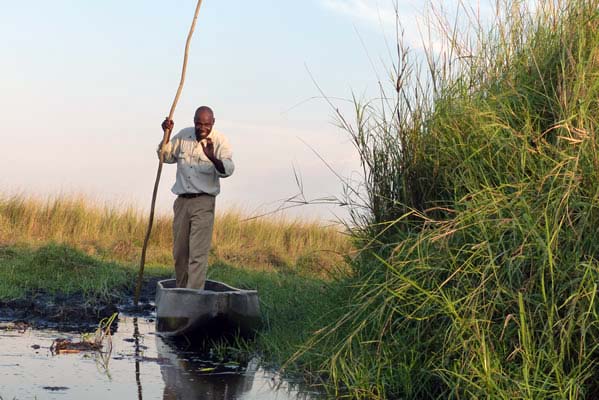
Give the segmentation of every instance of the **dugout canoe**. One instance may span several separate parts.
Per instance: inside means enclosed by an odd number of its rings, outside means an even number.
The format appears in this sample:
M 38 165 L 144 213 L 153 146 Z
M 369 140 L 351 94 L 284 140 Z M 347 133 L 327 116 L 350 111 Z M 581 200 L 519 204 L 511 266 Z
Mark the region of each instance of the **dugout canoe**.
M 219 281 L 207 280 L 204 289 L 177 288 L 175 279 L 168 279 L 157 282 L 156 299 L 156 329 L 159 334 L 172 337 L 184 335 L 190 338 L 197 336 L 218 336 L 237 332 L 243 336 L 251 336 L 261 326 L 261 318 L 258 294 L 257 290 L 245 290 L 236 288 Z

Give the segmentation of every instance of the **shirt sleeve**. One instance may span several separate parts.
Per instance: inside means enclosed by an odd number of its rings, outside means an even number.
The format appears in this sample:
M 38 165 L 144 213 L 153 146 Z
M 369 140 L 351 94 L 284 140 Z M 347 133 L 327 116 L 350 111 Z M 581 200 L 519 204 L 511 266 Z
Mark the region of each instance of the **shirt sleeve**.
M 219 177 L 224 178 L 231 176 L 233 174 L 235 167 L 234 163 L 232 159 L 232 150 L 227 138 L 221 135 L 221 141 L 220 141 L 217 153 L 217 157 L 223 164 L 225 170 L 224 174 L 217 170 L 216 171 Z
M 223 166 L 225 170 L 225 173 L 222 173 L 217 170 L 216 171 L 219 177 L 225 178 L 230 176 L 233 174 L 235 167 L 232 159 L 221 159 Z
M 164 153 L 164 163 L 172 164 L 177 162 L 177 158 L 176 156 L 179 145 L 179 141 L 177 137 L 173 137 L 171 141 L 166 144 L 163 149 Z M 158 145 L 157 152 L 158 158 L 160 159 L 161 146 L 162 140 Z

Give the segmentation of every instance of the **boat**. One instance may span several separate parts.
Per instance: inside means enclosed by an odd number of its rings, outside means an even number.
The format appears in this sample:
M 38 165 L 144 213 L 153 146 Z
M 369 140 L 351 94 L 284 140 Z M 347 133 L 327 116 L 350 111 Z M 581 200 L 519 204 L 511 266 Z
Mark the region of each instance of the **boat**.
M 246 337 L 252 336 L 261 324 L 261 317 L 258 293 L 256 290 L 245 290 L 236 288 L 219 281 L 207 280 L 203 289 L 177 288 L 175 279 L 157 281 L 156 300 L 156 332 L 167 337 L 185 336 L 191 338 L 198 336 L 222 336 L 233 333 Z

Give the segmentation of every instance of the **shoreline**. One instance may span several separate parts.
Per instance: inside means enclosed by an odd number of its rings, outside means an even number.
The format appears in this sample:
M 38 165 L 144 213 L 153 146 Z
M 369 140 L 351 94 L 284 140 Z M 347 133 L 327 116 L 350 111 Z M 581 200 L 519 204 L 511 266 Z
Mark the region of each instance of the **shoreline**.
M 138 307 L 133 306 L 133 289 L 120 295 L 115 295 L 112 301 L 108 300 L 88 298 L 84 293 L 80 292 L 65 294 L 40 291 L 36 292 L 29 292 L 23 297 L 15 299 L 0 300 L 0 321 L 18 324 L 25 324 L 28 328 L 41 329 L 53 329 L 58 331 L 83 333 L 95 330 L 101 320 L 111 317 L 114 313 L 142 317 L 151 317 L 155 310 L 154 301 L 156 282 L 164 277 L 152 276 L 144 279 Z M 118 316 L 114 323 L 118 326 Z
M 99 260 L 67 245 L 49 244 L 36 249 L 22 247 L 0 246 L 0 322 L 24 322 L 37 329 L 53 329 L 67 331 L 91 332 L 97 328 L 99 322 L 116 312 L 147 317 L 152 316 L 157 281 L 171 277 L 174 271 L 169 267 L 152 265 L 146 268 L 139 307 L 133 307 L 133 296 L 137 274 L 137 267 Z M 256 337 L 249 342 L 231 343 L 237 353 L 260 354 L 267 366 L 279 366 L 285 364 L 313 334 L 334 319 L 344 298 L 340 289 L 343 285 L 320 278 L 303 275 L 295 270 L 273 271 L 259 271 L 219 262 L 210 265 L 207 278 L 219 280 L 243 289 L 257 289 L 260 294 L 263 327 L 256 333 Z M 286 369 L 294 369 L 294 365 L 286 365 Z

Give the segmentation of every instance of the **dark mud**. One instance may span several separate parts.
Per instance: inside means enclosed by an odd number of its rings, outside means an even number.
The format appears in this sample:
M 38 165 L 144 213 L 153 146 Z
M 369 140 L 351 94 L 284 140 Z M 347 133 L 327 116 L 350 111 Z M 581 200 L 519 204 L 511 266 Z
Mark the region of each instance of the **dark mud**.
M 37 329 L 54 329 L 64 331 L 70 331 L 87 332 L 95 330 L 102 319 L 111 317 L 114 313 L 124 312 L 129 315 L 149 317 L 154 310 L 154 300 L 157 281 L 165 278 L 152 277 L 144 279 L 139 303 L 137 307 L 133 304 L 134 287 L 124 292 L 116 293 L 108 298 L 98 299 L 89 297 L 82 293 L 64 294 L 57 293 L 33 292 L 23 298 L 12 300 L 0 301 L 0 321 L 20 322 Z M 117 329 L 116 320 L 112 330 Z

